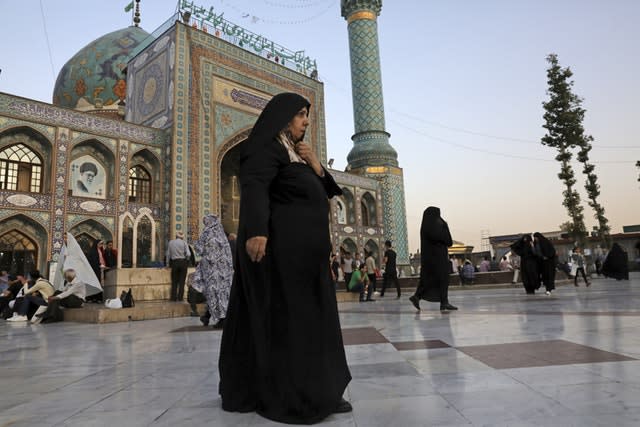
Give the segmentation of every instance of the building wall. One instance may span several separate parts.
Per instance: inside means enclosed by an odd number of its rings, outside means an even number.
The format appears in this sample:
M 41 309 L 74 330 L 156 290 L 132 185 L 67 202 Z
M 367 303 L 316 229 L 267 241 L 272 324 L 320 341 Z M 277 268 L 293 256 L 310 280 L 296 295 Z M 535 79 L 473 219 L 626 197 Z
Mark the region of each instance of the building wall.
M 143 116 L 132 111 L 127 117 L 155 126 L 171 126 L 172 147 L 167 164 L 171 165 L 168 193 L 172 195 L 169 209 L 168 230 L 184 230 L 190 240 L 196 239 L 202 228 L 201 218 L 208 213 L 220 214 L 226 224 L 225 215 L 232 215 L 233 206 L 222 206 L 226 200 L 225 191 L 229 187 L 223 180 L 221 169 L 223 162 L 234 156 L 233 150 L 244 141 L 264 106 L 273 95 L 283 92 L 297 92 L 311 101 L 310 124 L 306 139 L 315 149 L 322 163 L 326 163 L 326 139 L 324 121 L 324 103 L 322 83 L 227 42 L 216 36 L 177 22 L 172 28 L 130 62 L 128 74 L 135 99 L 140 99 L 139 90 L 153 84 L 148 80 L 169 81 L 169 91 L 154 99 L 160 106 L 148 105 L 149 116 Z
M 342 201 L 343 205 L 348 205 L 344 197 L 333 197 L 330 202 L 331 210 L 330 232 L 333 250 L 337 253 L 341 246 L 349 250 L 349 241 L 353 243 L 357 252 L 362 253 L 365 247 L 372 249 L 373 244 L 377 250 L 377 266 L 380 267 L 384 250 L 385 235 L 384 230 L 384 213 L 379 181 L 344 172 L 332 170 L 330 172 L 339 186 L 353 195 L 353 206 L 345 206 L 347 210 L 353 210 L 345 213 L 347 220 L 345 224 L 339 221 L 338 201 Z M 363 217 L 361 207 L 361 203 L 365 194 L 369 194 L 375 201 L 375 222 L 371 221 L 370 225 L 363 224 Z M 349 215 L 353 215 L 353 221 L 348 220 Z
M 15 143 L 14 134 L 30 135 L 32 144 L 28 147 L 43 159 L 43 186 L 41 192 L 0 190 L 0 236 L 13 230 L 23 232 L 37 243 L 39 251 L 37 267 L 45 272 L 48 261 L 55 260 L 62 245 L 64 232 L 83 229 L 96 238 L 118 241 L 120 218 L 127 213 L 135 219 L 144 213 L 155 221 L 162 219 L 163 190 L 155 186 L 157 204 L 130 203 L 128 199 L 129 166 L 132 156 L 143 151 L 146 157 L 161 159 L 167 140 L 164 132 L 141 126 L 66 109 L 35 101 L 0 93 L 0 151 Z M 99 163 L 105 174 L 104 194 L 91 194 L 81 197 L 73 189 L 75 175 L 74 156 L 89 156 Z M 157 181 L 164 175 L 160 161 L 156 161 L 158 170 L 152 171 Z

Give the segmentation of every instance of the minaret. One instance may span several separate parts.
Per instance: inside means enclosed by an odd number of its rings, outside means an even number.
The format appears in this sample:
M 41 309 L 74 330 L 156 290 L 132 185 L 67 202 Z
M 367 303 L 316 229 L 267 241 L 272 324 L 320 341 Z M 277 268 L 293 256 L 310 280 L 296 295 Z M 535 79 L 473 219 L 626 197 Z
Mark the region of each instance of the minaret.
M 397 154 L 389 142 L 390 133 L 386 132 L 378 40 L 377 19 L 382 7 L 382 0 L 341 0 L 341 12 L 348 24 L 355 133 L 352 137 L 354 145 L 347 158 L 350 172 L 376 179 L 381 183 L 384 231 L 385 238 L 392 241 L 398 256 L 398 264 L 408 265 L 409 261 L 403 177 L 403 170 L 398 167 Z

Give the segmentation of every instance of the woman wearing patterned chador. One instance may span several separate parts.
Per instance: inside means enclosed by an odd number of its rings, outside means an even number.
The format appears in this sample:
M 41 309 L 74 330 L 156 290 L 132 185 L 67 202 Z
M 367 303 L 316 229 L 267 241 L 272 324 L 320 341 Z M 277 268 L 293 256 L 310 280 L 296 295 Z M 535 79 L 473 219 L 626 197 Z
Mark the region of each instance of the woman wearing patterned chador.
M 194 247 L 197 253 L 201 255 L 201 259 L 197 267 L 192 280 L 192 287 L 204 295 L 207 302 L 207 313 L 200 319 L 207 325 L 210 317 L 216 326 L 220 327 L 226 315 L 233 275 L 232 255 L 228 241 L 221 223 L 215 215 L 209 214 L 202 219 L 205 227 Z

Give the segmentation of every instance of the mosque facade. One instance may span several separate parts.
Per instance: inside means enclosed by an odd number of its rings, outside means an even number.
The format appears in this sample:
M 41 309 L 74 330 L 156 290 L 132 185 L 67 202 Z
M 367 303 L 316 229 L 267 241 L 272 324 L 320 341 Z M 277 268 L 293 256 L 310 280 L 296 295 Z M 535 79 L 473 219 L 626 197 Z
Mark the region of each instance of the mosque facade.
M 57 258 L 65 231 L 71 232 L 85 249 L 95 240 L 112 240 L 118 251 L 118 268 L 160 266 L 166 243 L 179 230 L 192 242 L 200 235 L 202 217 L 209 213 L 218 214 L 227 232 L 235 232 L 238 227 L 240 191 L 238 179 L 240 148 L 265 104 L 275 93 L 298 92 L 311 101 L 310 126 L 306 138 L 323 164 L 327 164 L 323 84 L 317 78 L 315 62 L 236 26 L 215 15 L 203 20 L 204 9 L 193 9 L 192 2 L 150 35 L 136 25 L 108 34 L 90 43 L 67 62 L 60 72 L 53 93 L 52 105 L 0 92 L 0 268 L 20 272 L 36 268 L 46 272 Z M 380 259 L 384 242 L 389 236 L 386 182 L 360 173 L 332 171 L 345 194 L 331 200 L 331 238 L 334 247 L 361 253 L 365 247 Z

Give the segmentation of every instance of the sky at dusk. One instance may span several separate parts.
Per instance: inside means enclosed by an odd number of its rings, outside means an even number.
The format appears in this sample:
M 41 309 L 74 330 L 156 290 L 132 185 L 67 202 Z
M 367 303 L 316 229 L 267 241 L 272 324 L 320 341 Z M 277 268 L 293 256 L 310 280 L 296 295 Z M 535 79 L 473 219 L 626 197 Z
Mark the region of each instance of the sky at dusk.
M 640 185 L 635 161 L 640 160 L 639 120 L 640 77 L 640 3 L 636 0 L 480 0 L 384 0 L 378 21 L 386 126 L 404 172 L 410 252 L 419 247 L 419 228 L 423 210 L 430 205 L 440 206 L 455 239 L 479 247 L 482 230 L 492 235 L 555 230 L 567 219 L 554 151 L 538 142 L 544 134 L 542 102 L 546 100 L 546 55 L 556 53 L 562 66 L 569 66 L 574 73 L 574 92 L 584 99 L 586 133 L 595 137 L 591 154 L 602 191 L 601 200 L 614 232 L 622 232 L 622 225 L 640 224 Z M 123 11 L 129 1 L 67 0 L 0 0 L 3 22 L 0 31 L 0 91 L 50 103 L 57 74 L 67 60 L 93 39 L 131 24 L 131 14 Z M 194 0 L 198 4 L 224 14 L 225 18 L 295 51 L 302 50 L 317 61 L 320 80 L 324 82 L 328 157 L 335 159 L 334 168 L 344 170 L 353 132 L 350 69 L 346 20 L 341 17 L 339 0 Z M 177 0 L 142 0 L 142 27 L 150 33 L 176 12 Z M 588 229 L 595 225 L 592 209 L 587 205 L 580 168 L 576 165 Z

